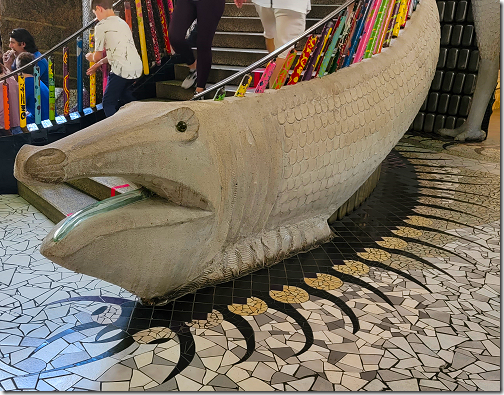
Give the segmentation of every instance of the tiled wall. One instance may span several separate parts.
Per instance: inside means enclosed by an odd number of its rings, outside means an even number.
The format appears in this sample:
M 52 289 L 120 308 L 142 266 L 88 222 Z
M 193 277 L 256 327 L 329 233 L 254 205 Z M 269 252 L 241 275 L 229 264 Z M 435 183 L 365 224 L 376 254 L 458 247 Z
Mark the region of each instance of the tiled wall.
M 456 128 L 464 122 L 469 112 L 476 83 L 479 63 L 479 54 L 476 42 L 476 35 L 471 5 L 471 0 L 449 1 L 437 1 L 441 25 L 441 48 L 435 76 L 428 95 L 418 114 L 410 128 L 414 131 L 432 133 L 441 128 Z

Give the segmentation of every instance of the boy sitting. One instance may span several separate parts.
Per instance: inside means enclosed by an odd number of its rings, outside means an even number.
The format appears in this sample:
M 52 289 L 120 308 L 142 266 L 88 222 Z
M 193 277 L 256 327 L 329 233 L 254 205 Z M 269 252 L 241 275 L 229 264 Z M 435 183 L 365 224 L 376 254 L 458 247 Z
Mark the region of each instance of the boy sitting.
M 135 79 L 139 78 L 142 73 L 142 62 L 134 43 L 131 31 L 127 23 L 119 17 L 115 15 L 112 8 L 113 0 L 91 0 L 91 7 L 99 22 L 95 28 L 95 53 L 86 53 L 86 59 L 91 62 L 98 62 L 87 70 L 87 75 L 91 74 L 104 63 L 109 63 L 111 66 L 111 71 L 103 98 L 103 107 L 106 118 L 112 115 L 118 110 L 120 103 L 125 104 L 135 100 L 130 88 Z M 106 49 L 107 57 L 103 59 L 103 50 Z
M 27 113 L 27 123 L 35 123 L 35 103 L 34 80 L 33 74 L 34 70 L 34 66 L 30 66 L 22 72 L 25 78 L 26 103 Z M 41 119 L 44 120 L 49 119 L 49 88 L 40 80 L 41 113 Z M 26 52 L 21 52 L 16 58 L 16 68 L 18 69 L 26 65 L 35 59 L 35 57 L 32 53 Z

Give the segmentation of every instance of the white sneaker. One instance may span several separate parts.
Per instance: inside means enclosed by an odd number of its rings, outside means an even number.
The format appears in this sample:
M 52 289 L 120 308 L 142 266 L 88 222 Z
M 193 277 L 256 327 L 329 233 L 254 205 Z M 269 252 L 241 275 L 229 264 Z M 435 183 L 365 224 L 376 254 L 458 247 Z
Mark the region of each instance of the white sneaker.
M 188 75 L 183 82 L 182 81 L 181 87 L 185 89 L 189 89 L 195 86 L 196 84 L 197 74 L 196 70 L 189 70 L 189 74 Z

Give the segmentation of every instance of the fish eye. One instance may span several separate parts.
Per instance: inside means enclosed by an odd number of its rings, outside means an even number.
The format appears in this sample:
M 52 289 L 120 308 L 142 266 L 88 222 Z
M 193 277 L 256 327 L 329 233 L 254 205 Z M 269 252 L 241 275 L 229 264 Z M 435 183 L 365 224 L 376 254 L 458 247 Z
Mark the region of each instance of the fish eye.
M 182 133 L 186 132 L 187 128 L 187 123 L 183 121 L 179 121 L 176 126 L 177 131 L 181 132 Z

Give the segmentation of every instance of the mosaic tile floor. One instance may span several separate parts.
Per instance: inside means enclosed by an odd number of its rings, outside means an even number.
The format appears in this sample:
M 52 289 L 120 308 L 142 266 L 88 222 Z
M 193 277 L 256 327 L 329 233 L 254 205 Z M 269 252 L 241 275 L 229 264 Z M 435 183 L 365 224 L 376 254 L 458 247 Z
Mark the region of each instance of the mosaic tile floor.
M 381 180 L 371 197 L 356 211 L 333 225 L 336 238 L 323 246 L 238 280 L 198 291 L 161 307 L 140 306 L 134 296 L 114 285 L 61 268 L 41 256 L 37 248 L 53 224 L 18 196 L 0 195 L 0 389 L 9 390 L 194 391 L 198 390 L 299 391 L 395 390 L 448 391 L 500 391 L 500 245 L 499 164 L 491 160 L 419 147 L 413 135 L 402 140 L 383 164 Z

